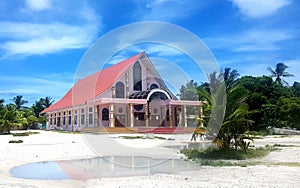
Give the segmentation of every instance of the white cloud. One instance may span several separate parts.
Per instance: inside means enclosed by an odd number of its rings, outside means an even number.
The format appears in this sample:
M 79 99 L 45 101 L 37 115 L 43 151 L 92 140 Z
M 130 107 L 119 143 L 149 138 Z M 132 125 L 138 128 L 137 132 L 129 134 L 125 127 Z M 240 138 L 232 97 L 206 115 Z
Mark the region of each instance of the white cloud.
M 229 0 L 232 1 L 234 5 L 236 5 L 241 13 L 248 17 L 253 18 L 261 18 L 267 16 L 269 16 L 273 14 L 278 10 L 283 7 L 288 5 L 292 2 L 289 0 Z
M 179 19 L 183 19 L 189 16 L 195 12 L 196 11 L 203 7 L 203 5 L 209 3 L 208 1 L 203 2 L 203 0 L 201 3 L 197 0 L 184 1 L 180 0 L 158 0 L 150 1 L 148 0 L 145 4 L 145 1 L 142 1 L 136 0 L 137 8 L 135 12 L 134 11 L 134 16 L 138 15 L 139 19 L 144 20 L 152 20 L 167 21 L 171 21 Z
M 101 25 L 101 17 L 97 15 L 93 8 L 86 3 L 82 2 L 77 4 L 72 7 L 75 10 L 69 11 L 66 10 L 72 2 L 52 1 L 53 5 L 50 4 L 50 1 L 38 1 L 35 0 L 31 1 L 25 1 L 27 6 L 26 11 L 20 9 L 18 13 L 19 15 L 25 18 L 17 21 L 10 21 L 8 16 L 6 20 L 0 21 L 0 49 L 2 53 L 2 59 L 9 57 L 7 56 L 20 55 L 24 56 L 33 55 L 39 55 L 59 52 L 68 49 L 86 48 L 96 39 Z M 44 10 L 48 9 L 46 13 L 36 10 Z
M 1 81 L 5 81 L 5 83 L 10 83 L 2 85 L 0 92 L 0 98 L 4 98 L 6 102 L 9 102 L 9 99 L 17 95 L 24 95 L 25 100 L 29 100 L 29 104 L 31 104 L 40 97 L 50 96 L 57 101 L 66 94 L 67 91 L 72 87 L 74 75 L 70 73 L 62 73 L 60 74 L 51 74 L 39 76 L 0 76 Z
M 229 35 L 218 36 L 204 39 L 204 40 L 210 48 L 220 48 L 229 50 L 242 52 L 257 51 L 267 51 L 280 50 L 281 48 L 280 43 L 291 39 L 294 37 L 292 33 L 287 31 L 279 30 L 265 30 L 252 29 L 238 33 L 234 33 Z
M 48 9 L 52 8 L 51 7 L 51 1 L 49 0 L 26 0 L 25 2 L 27 7 L 32 10 L 35 11 L 40 11 Z
M 5 51 L 7 56 L 16 54 L 29 55 L 38 54 L 51 53 L 67 49 L 74 49 L 79 48 L 88 47 L 93 40 L 97 31 L 97 26 L 91 25 L 85 27 L 68 25 L 66 24 L 41 24 L 19 23 L 5 23 L 1 22 L 0 25 L 0 36 L 5 36 L 8 38 L 13 35 L 14 39 L 12 40 L 8 40 L 2 44 L 1 48 Z

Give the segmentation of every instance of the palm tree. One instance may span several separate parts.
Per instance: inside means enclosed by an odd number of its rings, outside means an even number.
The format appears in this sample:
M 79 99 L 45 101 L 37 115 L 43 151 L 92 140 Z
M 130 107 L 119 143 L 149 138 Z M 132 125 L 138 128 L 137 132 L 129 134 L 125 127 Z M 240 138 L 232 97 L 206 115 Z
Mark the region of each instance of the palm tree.
M 18 125 L 18 112 L 15 106 L 16 105 L 11 104 L 7 104 L 1 111 L 0 118 L 0 132 L 4 132 L 5 130 L 9 135 L 10 133 L 11 128 L 17 125 Z
M 274 77 L 276 77 L 275 82 L 282 85 L 289 85 L 286 81 L 281 78 L 282 77 L 291 77 L 295 75 L 290 74 L 287 72 L 285 72 L 285 69 L 289 67 L 283 63 L 277 63 L 276 68 L 274 71 L 272 68 L 268 67 L 267 70 L 269 70 L 271 72 L 271 76 Z
M 226 84 L 227 88 L 231 88 L 234 84 L 235 81 L 238 77 L 240 75 L 237 70 L 232 70 L 231 72 L 231 68 L 225 68 L 223 75 L 224 76 L 224 80 Z
M 0 110 L 3 109 L 3 103 L 5 102 L 4 99 L 0 99 Z
M 45 108 L 47 108 L 51 106 L 53 104 L 54 100 L 49 96 L 47 96 L 47 98 L 46 96 L 44 100 L 43 98 L 44 103 L 45 104 L 43 104 Z
M 24 97 L 21 95 L 17 95 L 17 96 L 10 100 L 14 101 L 13 102 L 16 108 L 17 109 L 24 108 L 24 106 L 23 105 L 27 103 L 28 103 L 28 101 L 21 99 Z

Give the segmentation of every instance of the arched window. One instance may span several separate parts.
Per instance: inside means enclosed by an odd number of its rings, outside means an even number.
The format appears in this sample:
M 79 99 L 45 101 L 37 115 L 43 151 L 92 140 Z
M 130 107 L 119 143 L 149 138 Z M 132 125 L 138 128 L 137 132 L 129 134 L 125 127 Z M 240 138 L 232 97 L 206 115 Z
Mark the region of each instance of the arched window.
M 137 62 L 136 62 L 133 67 L 133 78 L 134 88 L 133 86 L 134 91 L 142 91 L 142 72 L 140 64 Z
M 154 83 L 152 85 L 151 83 L 150 90 L 155 89 L 159 88 L 158 87 L 158 85 Z
M 122 82 L 117 82 L 116 85 L 116 98 L 125 98 L 125 91 L 124 88 L 125 90 L 124 85 Z
M 102 121 L 106 121 L 109 120 L 109 112 L 107 108 L 104 108 L 102 111 Z

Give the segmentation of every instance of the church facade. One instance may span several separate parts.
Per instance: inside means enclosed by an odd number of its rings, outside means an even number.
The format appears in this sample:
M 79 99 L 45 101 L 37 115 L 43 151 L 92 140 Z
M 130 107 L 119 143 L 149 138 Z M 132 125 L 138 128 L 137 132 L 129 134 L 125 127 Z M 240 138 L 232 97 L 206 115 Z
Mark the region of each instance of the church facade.
M 163 128 L 186 128 L 199 126 L 199 119 L 202 114 L 202 105 L 201 101 L 190 101 L 178 100 L 176 96 L 169 90 L 153 65 L 145 52 L 143 52 L 132 57 L 86 77 L 78 81 L 66 94 L 63 98 L 42 112 L 46 117 L 46 125 L 47 129 L 54 129 L 58 128 L 73 131 L 80 131 L 85 129 L 100 128 L 112 128 L 124 127 L 129 129 L 140 128 L 138 129 Z

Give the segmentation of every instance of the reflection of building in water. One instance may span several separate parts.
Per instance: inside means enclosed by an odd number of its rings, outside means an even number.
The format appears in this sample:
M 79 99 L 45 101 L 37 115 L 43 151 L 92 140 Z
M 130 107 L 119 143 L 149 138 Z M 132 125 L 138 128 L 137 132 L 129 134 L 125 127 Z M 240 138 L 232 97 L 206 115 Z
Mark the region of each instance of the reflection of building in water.
M 201 107 L 202 103 L 199 101 L 188 101 L 178 100 L 170 91 L 147 56 L 145 52 L 143 52 L 119 63 L 102 70 L 78 81 L 67 93 L 63 98 L 53 105 L 43 111 L 42 114 L 46 114 L 47 118 L 47 128 L 50 129 L 59 127 L 68 130 L 78 130 L 94 128 L 109 128 L 126 127 L 132 129 L 157 127 L 170 128 L 183 127 L 181 128 L 196 127 L 198 123 L 197 119 L 201 115 L 194 112 L 202 112 Z

